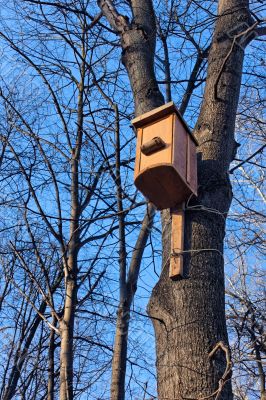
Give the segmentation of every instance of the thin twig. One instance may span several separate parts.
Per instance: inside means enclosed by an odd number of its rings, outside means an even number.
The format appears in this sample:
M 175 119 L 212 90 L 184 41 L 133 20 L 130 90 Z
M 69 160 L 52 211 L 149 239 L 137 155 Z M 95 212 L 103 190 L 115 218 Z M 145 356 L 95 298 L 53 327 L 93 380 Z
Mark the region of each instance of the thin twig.
M 229 173 L 232 174 L 233 172 L 244 164 L 248 162 L 258 154 L 262 152 L 266 146 L 266 144 L 265 144 L 262 146 L 254 153 L 245 160 L 244 160 L 237 165 L 231 169 L 230 169 Z

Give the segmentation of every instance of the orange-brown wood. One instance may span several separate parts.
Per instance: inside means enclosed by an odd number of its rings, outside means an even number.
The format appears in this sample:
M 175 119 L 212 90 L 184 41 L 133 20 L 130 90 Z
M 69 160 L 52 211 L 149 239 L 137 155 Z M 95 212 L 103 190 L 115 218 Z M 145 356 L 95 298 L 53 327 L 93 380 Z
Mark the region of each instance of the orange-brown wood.
M 137 130 L 137 138 L 136 159 L 134 179 L 136 187 L 159 209 L 173 208 L 187 200 L 191 194 L 196 194 L 197 190 L 196 142 L 189 129 L 172 101 L 165 105 L 140 116 L 131 122 Z M 144 154 L 141 150 L 141 146 L 148 144 L 157 136 L 165 145 L 155 151 Z
M 175 114 L 183 125 L 188 133 L 191 135 L 192 139 L 195 143 L 197 146 L 197 141 L 193 134 L 190 131 L 190 129 L 183 118 L 173 101 L 171 101 L 162 106 L 152 110 L 139 116 L 135 118 L 131 121 L 132 124 L 136 129 L 143 126 L 151 123 L 171 114 Z
M 177 279 L 183 277 L 183 255 L 182 253 L 184 249 L 184 211 L 182 208 L 172 212 L 172 219 L 171 242 L 171 249 L 170 262 L 169 277 L 172 279 Z
M 172 164 L 158 164 L 150 168 L 148 168 L 140 173 L 135 180 L 136 187 L 160 210 L 168 208 L 173 208 L 182 202 L 190 196 L 191 192 L 185 182 L 181 178 L 175 169 Z
M 140 152 L 142 137 L 142 130 L 143 129 L 139 128 L 137 134 L 136 154 L 135 162 L 134 179 L 138 176 L 140 168 L 140 160 L 141 150 Z
M 187 165 L 186 161 L 187 143 L 187 138 L 188 134 L 185 129 L 183 125 L 178 119 L 176 115 L 174 116 L 173 137 L 173 159 L 172 161 L 175 168 L 176 169 L 183 180 L 186 181 L 186 173 Z
M 192 141 L 190 137 L 188 137 L 187 140 L 187 182 L 190 187 L 192 191 L 196 196 L 197 193 L 197 164 L 196 147 L 195 143 Z
M 183 278 L 184 226 L 185 222 L 184 207 L 185 203 L 191 195 L 197 193 L 197 170 L 196 147 L 197 143 L 179 112 L 172 101 L 131 121 L 137 130 L 137 142 L 135 172 L 134 177 L 136 187 L 159 209 L 172 208 L 171 247 L 169 275 L 172 280 Z
M 155 136 L 159 136 L 166 144 L 164 148 L 159 151 L 152 154 L 148 155 L 141 153 L 140 158 L 141 159 L 140 164 L 140 172 L 147 168 L 157 164 L 167 164 L 171 163 L 172 143 L 172 120 L 173 116 L 171 115 L 158 121 L 143 127 L 142 139 L 141 144 L 142 145 L 152 140 Z
M 177 109 L 174 103 L 175 102 L 169 102 L 169 103 L 143 114 L 138 117 L 134 118 L 131 122 L 135 127 L 136 128 L 138 128 L 151 123 L 171 114 L 171 113 L 175 113 Z

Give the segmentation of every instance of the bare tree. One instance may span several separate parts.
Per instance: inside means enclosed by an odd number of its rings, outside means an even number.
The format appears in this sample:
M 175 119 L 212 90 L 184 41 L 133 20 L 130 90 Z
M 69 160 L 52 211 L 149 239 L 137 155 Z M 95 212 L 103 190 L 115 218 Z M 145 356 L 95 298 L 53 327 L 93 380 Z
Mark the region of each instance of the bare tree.
M 153 318 L 156 337 L 158 381 L 159 398 L 191 398 L 219 396 L 231 399 L 230 373 L 231 369 L 225 318 L 223 256 L 223 242 L 226 218 L 232 199 L 231 187 L 228 174 L 230 164 L 235 157 L 236 145 L 234 133 L 244 56 L 244 48 L 251 39 L 249 33 L 254 31 L 259 24 L 250 11 L 248 1 L 219 1 L 218 14 L 208 60 L 208 72 L 203 102 L 194 132 L 199 142 L 199 195 L 197 200 L 192 199 L 187 206 L 186 219 L 186 267 L 188 279 L 177 282 L 170 282 L 165 266 L 169 263 L 169 233 L 163 237 L 164 255 L 162 273 L 160 279 L 153 292 L 149 306 L 149 314 Z M 123 52 L 123 62 L 129 75 L 135 103 L 135 114 L 139 115 L 163 103 L 163 98 L 157 86 L 154 73 L 155 33 L 155 19 L 152 2 L 131 1 L 130 6 L 133 17 L 132 21 L 121 14 L 111 1 L 100 0 L 98 3 L 111 26 L 120 35 Z M 221 342 L 221 351 L 217 351 Z

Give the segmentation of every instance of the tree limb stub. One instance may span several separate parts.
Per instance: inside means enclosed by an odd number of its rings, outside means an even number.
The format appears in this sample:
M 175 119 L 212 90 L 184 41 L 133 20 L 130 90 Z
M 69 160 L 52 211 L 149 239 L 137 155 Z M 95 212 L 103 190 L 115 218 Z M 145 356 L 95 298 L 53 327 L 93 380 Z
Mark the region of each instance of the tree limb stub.
M 219 349 L 223 351 L 225 353 L 226 359 L 226 368 L 222 377 L 219 381 L 219 386 L 216 392 L 209 397 L 213 397 L 215 394 L 215 400 L 217 400 L 220 396 L 224 386 L 228 380 L 229 379 L 231 378 L 232 366 L 231 356 L 229 347 L 226 345 L 221 341 L 217 343 L 213 349 L 209 354 L 209 357 L 211 360 Z
M 97 3 L 100 8 L 112 27 L 114 29 L 120 34 L 124 32 L 125 30 L 129 29 L 129 26 L 124 16 L 119 14 L 112 2 L 111 0 L 97 0 Z

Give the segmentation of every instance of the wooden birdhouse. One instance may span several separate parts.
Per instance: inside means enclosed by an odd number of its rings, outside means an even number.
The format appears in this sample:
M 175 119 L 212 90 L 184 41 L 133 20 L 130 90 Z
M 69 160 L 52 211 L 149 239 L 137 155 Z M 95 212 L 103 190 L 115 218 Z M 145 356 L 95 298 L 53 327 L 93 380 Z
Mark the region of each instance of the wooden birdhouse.
M 135 169 L 134 181 L 136 186 L 144 195 L 149 200 L 159 209 L 174 208 L 181 204 L 189 198 L 191 194 L 197 194 L 197 171 L 196 148 L 197 143 L 181 115 L 173 102 L 170 102 L 162 106 L 144 114 L 132 120 L 132 124 L 136 128 L 137 134 L 137 143 Z

